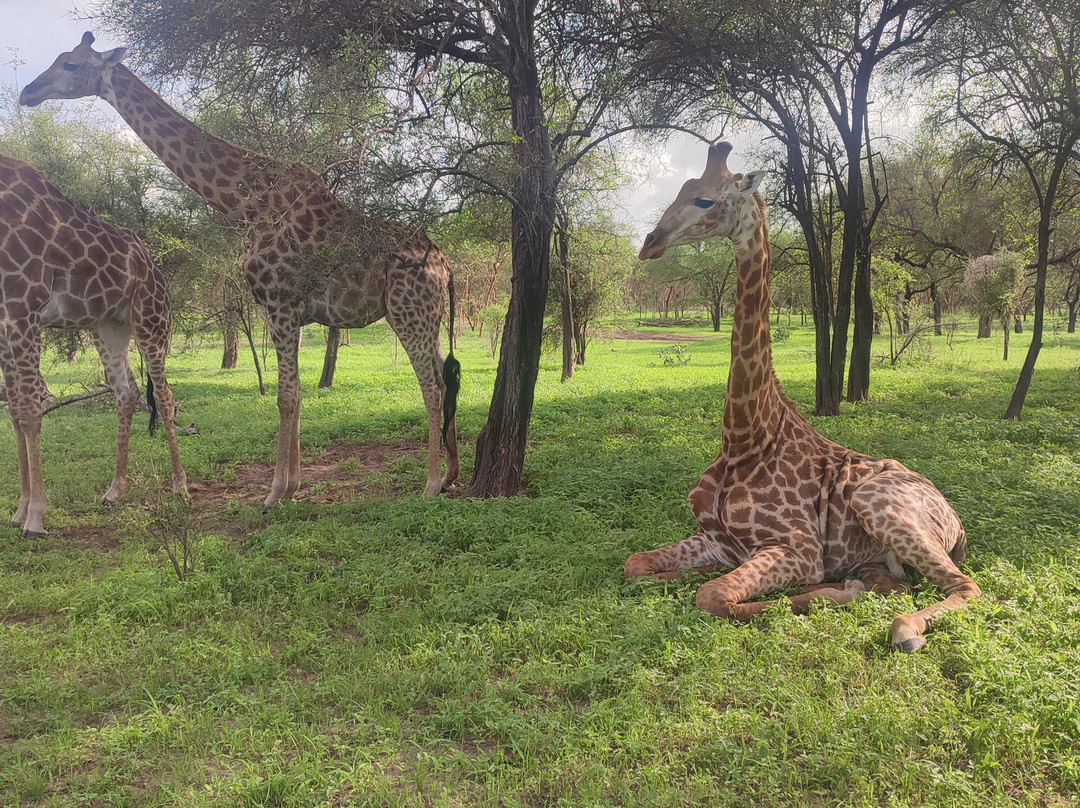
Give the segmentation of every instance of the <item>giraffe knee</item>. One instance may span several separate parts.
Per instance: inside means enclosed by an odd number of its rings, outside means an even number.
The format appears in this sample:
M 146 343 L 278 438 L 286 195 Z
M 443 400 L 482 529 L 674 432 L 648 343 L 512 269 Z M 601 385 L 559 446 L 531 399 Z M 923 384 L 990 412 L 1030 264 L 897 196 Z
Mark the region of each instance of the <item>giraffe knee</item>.
M 629 579 L 629 578 L 649 576 L 654 575 L 659 571 L 652 562 L 651 557 L 651 552 L 647 551 L 634 554 L 627 559 L 624 565 L 624 578 Z
M 736 618 L 738 604 L 723 587 L 706 584 L 698 590 L 695 601 L 697 608 L 722 619 L 731 620 Z
M 966 600 L 981 596 L 982 592 L 981 588 L 971 579 L 966 577 L 961 581 L 955 585 L 944 588 L 945 594 L 950 597 L 954 596 L 958 596 Z

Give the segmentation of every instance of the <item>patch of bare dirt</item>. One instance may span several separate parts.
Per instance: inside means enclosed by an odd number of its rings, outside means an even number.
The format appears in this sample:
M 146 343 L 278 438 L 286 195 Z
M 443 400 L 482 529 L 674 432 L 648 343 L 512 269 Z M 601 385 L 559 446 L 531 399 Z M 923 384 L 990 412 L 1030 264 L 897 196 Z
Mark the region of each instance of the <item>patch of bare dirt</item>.
M 619 339 L 639 341 L 649 341 L 671 343 L 689 343 L 699 341 L 710 338 L 705 335 L 673 333 L 665 334 L 650 332 L 619 330 L 614 332 L 614 337 Z
M 120 548 L 116 525 L 94 525 L 64 528 L 63 536 L 64 542 L 82 549 L 103 552 L 113 552 Z
M 390 481 L 374 481 L 372 476 L 389 472 L 397 461 L 408 456 L 425 457 L 426 445 L 418 440 L 389 444 L 333 444 L 318 454 L 302 455 L 301 486 L 294 496 L 293 500 L 328 504 L 353 500 L 372 489 L 393 490 Z M 232 479 L 217 479 L 189 482 L 189 491 L 197 510 L 236 501 L 259 507 L 269 492 L 274 472 L 273 465 L 255 463 L 236 466 Z

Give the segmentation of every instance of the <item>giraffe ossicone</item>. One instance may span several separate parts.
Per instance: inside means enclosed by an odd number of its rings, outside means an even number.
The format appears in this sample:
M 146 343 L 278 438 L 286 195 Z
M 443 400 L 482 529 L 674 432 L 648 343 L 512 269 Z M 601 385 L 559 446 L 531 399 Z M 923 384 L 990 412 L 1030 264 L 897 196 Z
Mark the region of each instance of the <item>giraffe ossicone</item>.
M 118 414 L 117 446 L 113 481 L 103 497 L 105 505 L 115 502 L 126 488 L 129 439 L 133 414 L 140 397 L 127 355 L 133 334 L 149 374 L 147 396 L 152 418 L 159 412 L 166 428 L 172 467 L 172 491 L 186 495 L 186 477 L 180 462 L 173 417 L 172 394 L 164 374 L 171 337 L 171 307 L 165 280 L 145 245 L 131 232 L 98 218 L 76 206 L 30 164 L 0 154 L 0 365 L 16 435 L 20 474 L 20 501 L 12 522 L 28 537 L 43 535 L 47 506 L 42 476 L 40 441 L 43 400 L 50 396 L 40 372 L 41 332 L 46 326 L 89 330 L 103 363 L 106 379 L 116 398 Z
M 431 497 L 450 487 L 460 472 L 454 408 L 457 391 L 453 369 L 458 366 L 452 352 L 454 301 L 452 273 L 445 255 L 421 231 L 351 214 L 316 173 L 302 163 L 288 163 L 237 146 L 210 134 L 180 114 L 122 64 L 125 50 L 93 51 L 94 37 L 88 31 L 74 50 L 64 53 L 22 91 L 19 103 L 34 106 L 46 100 L 98 96 L 106 100 L 171 171 L 222 214 L 247 226 L 251 245 L 242 270 L 255 299 L 265 313 L 278 358 L 278 444 L 274 478 L 264 509 L 292 497 L 300 485 L 299 421 L 302 395 L 298 367 L 298 352 L 302 326 L 314 322 L 340 328 L 360 328 L 385 317 L 407 353 L 420 385 L 428 418 L 428 471 L 424 494 Z M 450 353 L 444 360 L 439 330 L 448 294 L 450 299 Z M 447 449 L 446 474 L 440 475 L 440 417 L 444 418 L 442 437 Z M 314 252 L 323 255 L 317 272 L 307 267 Z M 351 248 L 336 250 L 341 233 L 349 234 Z
M 943 613 L 960 608 L 981 589 L 957 567 L 967 554 L 966 534 L 958 516 L 930 481 L 894 460 L 879 460 L 841 446 L 816 433 L 782 391 L 771 358 L 768 224 L 766 206 L 757 189 L 762 173 L 733 174 L 726 164 L 732 145 L 720 142 L 711 146 L 703 176 L 687 181 L 644 242 L 640 259 L 658 258 L 670 247 L 713 237 L 730 238 L 736 255 L 737 283 L 728 385 L 725 401 L 721 453 L 688 495 L 699 529 L 693 536 L 669 546 L 633 554 L 624 565 L 625 577 L 652 576 L 674 580 L 689 572 L 728 571 L 700 586 L 697 605 L 718 617 L 747 622 L 777 602 L 751 599 L 792 586 L 800 588 L 789 600 L 794 611 L 805 612 L 814 601 L 841 605 L 856 599 L 866 590 L 884 593 L 906 590 L 903 565 L 915 568 L 944 591 L 945 599 L 916 613 L 897 616 L 889 631 L 895 649 L 911 652 L 925 645 L 924 633 Z

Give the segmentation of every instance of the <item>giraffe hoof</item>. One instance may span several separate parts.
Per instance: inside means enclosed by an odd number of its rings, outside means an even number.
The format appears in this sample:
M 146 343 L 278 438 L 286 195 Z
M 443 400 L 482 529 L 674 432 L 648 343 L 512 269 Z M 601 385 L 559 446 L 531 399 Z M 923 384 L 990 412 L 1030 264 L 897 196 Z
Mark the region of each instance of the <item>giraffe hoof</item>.
M 101 504 L 103 507 L 112 508 L 115 504 L 115 500 L 111 500 L 103 497 Z
M 46 531 L 38 531 L 24 530 L 22 533 L 22 538 L 26 539 L 33 540 L 44 538 L 47 534 Z
M 895 650 L 909 654 L 916 652 L 927 644 L 926 638 L 921 636 L 916 636 L 893 645 Z

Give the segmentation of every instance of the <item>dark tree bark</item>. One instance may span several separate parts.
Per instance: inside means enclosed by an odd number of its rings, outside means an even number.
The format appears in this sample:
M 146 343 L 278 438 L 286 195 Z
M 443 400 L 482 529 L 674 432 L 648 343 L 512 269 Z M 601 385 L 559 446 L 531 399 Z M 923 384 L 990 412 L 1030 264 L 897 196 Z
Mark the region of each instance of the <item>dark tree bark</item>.
M 564 215 L 558 215 L 556 220 L 553 240 L 561 276 L 559 290 L 561 321 L 562 355 L 562 382 L 573 379 L 576 355 L 574 347 L 575 333 L 573 318 L 571 280 L 569 260 L 569 224 Z
M 932 305 L 934 328 L 934 336 L 942 336 L 942 327 L 943 307 L 941 297 L 936 283 L 931 283 L 930 288 L 930 294 Z
M 543 115 L 542 95 L 534 47 L 534 5 L 526 0 L 506 0 L 500 16 L 508 58 L 507 75 L 513 129 L 518 138 L 513 147 L 518 173 L 512 192 L 512 291 L 504 329 L 495 384 L 488 419 L 477 438 L 474 473 L 469 492 L 476 497 L 511 496 L 519 493 L 540 358 L 543 322 L 549 284 L 551 235 L 555 219 L 556 174 L 550 137 Z
M 221 364 L 221 369 L 235 369 L 238 365 L 238 361 L 241 333 L 237 325 L 236 302 L 230 300 L 229 285 L 225 284 L 223 296 L 222 329 L 224 344 L 223 358 Z
M 978 326 L 977 339 L 986 339 L 991 337 L 993 320 L 991 315 L 980 315 L 978 322 Z
M 336 327 L 330 327 L 327 334 L 326 347 L 322 372 L 318 385 L 319 389 L 332 387 L 335 373 L 338 353 L 338 349 L 341 343 L 341 330 Z
M 1036 362 L 1042 346 L 1044 323 L 1046 281 L 1048 272 L 1051 225 L 1060 180 L 1073 147 L 1080 138 L 1075 136 L 1066 144 L 1067 148 L 1057 155 L 1044 193 L 1040 195 L 1040 219 L 1037 244 L 1036 277 L 1034 289 L 1034 314 L 1031 342 L 1015 388 L 1004 415 L 1005 419 L 1019 420 L 1033 376 Z

